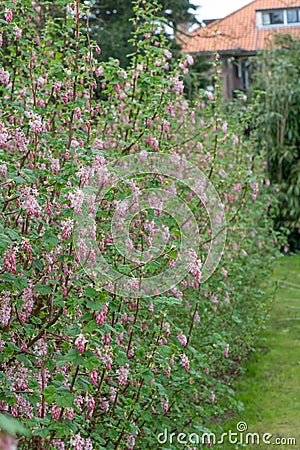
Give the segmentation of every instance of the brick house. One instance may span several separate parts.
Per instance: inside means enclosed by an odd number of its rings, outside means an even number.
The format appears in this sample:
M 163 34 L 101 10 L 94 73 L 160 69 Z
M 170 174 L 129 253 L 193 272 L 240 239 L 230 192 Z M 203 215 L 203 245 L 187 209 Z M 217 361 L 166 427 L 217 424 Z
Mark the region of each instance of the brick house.
M 300 0 L 255 0 L 222 19 L 205 21 L 206 25 L 195 30 L 183 45 L 183 52 L 195 56 L 209 54 L 214 50 L 218 51 L 222 57 L 223 69 L 223 90 L 225 98 L 232 98 L 234 90 L 246 91 L 249 87 L 250 77 L 250 63 L 249 58 L 256 55 L 258 51 L 263 50 L 269 46 L 274 32 L 282 32 L 292 34 L 300 37 Z

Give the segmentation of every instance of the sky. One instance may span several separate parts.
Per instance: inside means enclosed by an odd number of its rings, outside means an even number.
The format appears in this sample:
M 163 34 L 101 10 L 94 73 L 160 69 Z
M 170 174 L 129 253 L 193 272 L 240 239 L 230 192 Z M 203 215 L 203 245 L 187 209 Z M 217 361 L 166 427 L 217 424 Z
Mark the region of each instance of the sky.
M 234 11 L 244 6 L 253 0 L 190 0 L 190 3 L 201 6 L 198 11 L 197 16 L 198 20 L 222 18 Z

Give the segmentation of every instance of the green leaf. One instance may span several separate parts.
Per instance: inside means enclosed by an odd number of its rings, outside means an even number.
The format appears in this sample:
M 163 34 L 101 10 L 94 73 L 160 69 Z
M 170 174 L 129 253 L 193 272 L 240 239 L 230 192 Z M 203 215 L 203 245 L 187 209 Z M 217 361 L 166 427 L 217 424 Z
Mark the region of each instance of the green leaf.
M 22 184 L 26 183 L 26 180 L 22 177 L 14 174 L 10 174 L 10 178 L 14 180 L 16 184 Z
M 46 243 L 53 247 L 57 246 L 60 241 L 58 237 L 50 233 L 45 233 L 42 238 L 42 242 L 45 243 Z
M 1 233 L 0 236 L 0 247 L 4 248 L 4 249 L 8 248 L 6 247 L 11 244 L 11 239 L 10 239 L 3 233 Z
M 38 284 L 34 287 L 34 291 L 40 292 L 40 293 L 45 295 L 48 294 L 52 294 L 52 290 L 51 286 L 44 285 L 40 284 Z
M 13 240 L 20 240 L 20 238 L 19 234 L 15 232 L 15 231 L 11 229 L 7 229 L 6 232 L 10 237 Z
M 92 371 L 95 367 L 99 367 L 99 359 L 95 356 L 91 356 L 84 364 L 84 366 L 87 370 Z
M 6 415 L 0 414 L 0 430 L 5 431 L 9 434 L 13 436 L 18 434 L 21 435 L 30 436 L 30 431 L 26 428 L 18 421 L 14 418 L 10 416 Z
M 14 286 L 18 291 L 22 291 L 24 288 L 28 286 L 28 283 L 26 278 L 18 276 L 18 277 L 15 278 L 14 282 Z
M 55 387 L 52 385 L 48 386 L 43 390 L 43 392 L 44 398 L 46 402 L 51 403 L 55 400 Z
M 104 297 L 102 301 L 101 300 L 91 301 L 92 300 L 87 301 L 86 305 L 87 307 L 88 308 L 94 311 L 98 311 L 103 309 L 103 304 L 105 301 Z
M 84 332 L 87 334 L 89 334 L 93 332 L 97 327 L 98 326 L 95 320 L 91 320 L 84 328 Z
M 162 304 L 167 306 L 179 304 L 182 304 L 182 300 L 179 299 L 175 297 L 160 297 L 162 298 L 157 298 L 155 301 L 156 304 Z
M 99 295 L 99 291 L 98 291 L 95 289 L 89 286 L 84 290 L 83 295 L 87 297 L 92 297 L 92 298 L 98 295 Z
M 35 182 L 37 178 L 32 170 L 26 169 L 26 167 L 23 171 L 26 176 L 27 179 L 32 183 L 34 183 Z
M 66 389 L 62 392 L 64 393 L 57 393 L 55 397 L 55 402 L 58 407 L 72 407 L 75 396 Z
M 13 282 L 15 281 L 15 277 L 14 277 L 9 273 L 3 273 L 5 274 L 1 274 L 1 280 L 9 282 Z
M 33 263 L 36 268 L 40 271 L 44 270 L 43 269 L 43 266 L 41 261 L 37 259 L 33 260 Z
M 24 364 L 28 367 L 32 367 L 32 364 L 30 360 L 23 354 L 18 354 L 20 355 L 17 355 L 16 359 L 20 362 L 26 363 Z
M 50 436 L 50 431 L 51 433 L 50 429 L 46 428 L 40 428 L 38 429 L 33 431 L 33 435 L 35 436 L 39 436 L 45 439 L 46 438 L 49 436 Z

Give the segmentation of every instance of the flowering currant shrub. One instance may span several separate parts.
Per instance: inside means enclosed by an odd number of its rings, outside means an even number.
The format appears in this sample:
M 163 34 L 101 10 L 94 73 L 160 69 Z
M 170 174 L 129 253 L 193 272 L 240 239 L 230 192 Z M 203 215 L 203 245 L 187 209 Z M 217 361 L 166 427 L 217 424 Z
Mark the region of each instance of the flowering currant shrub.
M 263 189 L 262 165 L 254 156 L 251 140 L 243 134 L 251 110 L 244 97 L 224 111 L 220 95 L 218 54 L 214 59 L 215 92 L 201 92 L 193 105 L 185 101 L 183 80 L 194 60 L 189 55 L 175 62 L 160 33 L 156 6 L 145 1 L 136 1 L 133 65 L 124 71 L 116 60 L 101 63 L 101 49 L 89 39 L 88 7 L 77 1 L 32 2 L 28 0 L 3 1 L 1 6 L 0 129 L 0 180 L 2 190 L 0 224 L 0 364 L 0 412 L 15 417 L 32 432 L 30 437 L 19 437 L 19 449 L 82 449 L 161 448 L 156 436 L 163 430 L 201 433 L 213 416 L 219 416 L 238 403 L 230 386 L 230 375 L 252 347 L 266 312 L 260 284 L 270 269 L 275 253 L 276 236 L 272 235 L 267 212 L 271 200 Z M 161 171 L 121 179 L 118 184 L 110 183 L 114 177 L 113 160 L 134 155 L 145 165 L 150 154 L 167 155 L 174 161 L 187 160 L 200 169 L 215 187 L 223 205 L 227 223 L 227 238 L 221 263 L 206 282 L 202 283 L 203 264 L 214 239 L 207 213 L 192 188 Z M 142 279 L 175 269 L 183 233 L 173 212 L 165 211 L 158 197 L 150 198 L 148 208 L 143 208 L 143 194 L 153 189 L 165 190 L 177 202 L 186 203 L 197 224 L 201 245 L 189 249 L 188 274 L 171 287 L 157 290 L 154 295 L 138 295 Z M 112 284 L 104 285 L 83 267 L 81 255 L 93 259 L 82 240 L 73 238 L 77 218 L 86 214 L 86 190 L 95 176 L 103 187 L 112 184 L 98 206 L 93 195 L 87 210 L 95 214 L 95 239 L 108 264 L 130 279 L 131 295 L 124 295 Z M 156 249 L 157 236 L 161 237 L 162 252 L 142 266 L 127 256 L 134 250 Z M 118 232 L 124 227 L 123 215 L 128 213 L 127 198 L 133 207 L 127 240 L 115 242 L 111 223 Z

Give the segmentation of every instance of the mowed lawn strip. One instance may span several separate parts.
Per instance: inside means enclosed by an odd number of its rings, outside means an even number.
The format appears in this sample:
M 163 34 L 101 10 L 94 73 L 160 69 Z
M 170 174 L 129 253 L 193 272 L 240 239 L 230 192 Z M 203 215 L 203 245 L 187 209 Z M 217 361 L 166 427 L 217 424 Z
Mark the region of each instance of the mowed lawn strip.
M 235 386 L 236 395 L 244 404 L 245 410 L 225 425 L 225 431 L 231 430 L 236 433 L 238 421 L 246 422 L 248 426 L 248 433 L 260 433 L 260 445 L 248 445 L 243 447 L 254 450 L 271 449 L 300 449 L 300 255 L 283 257 L 276 267 L 273 277 L 278 281 L 278 288 L 275 299 L 266 328 L 261 334 L 265 347 L 263 352 L 254 354 L 246 365 L 246 372 L 237 382 Z M 275 442 L 276 437 L 285 438 L 296 438 L 296 445 L 284 440 L 280 445 Z M 226 449 L 242 448 L 240 445 L 229 444 L 228 440 L 219 448 Z M 265 432 L 273 435 L 270 440 L 271 445 L 262 442 L 262 436 Z

